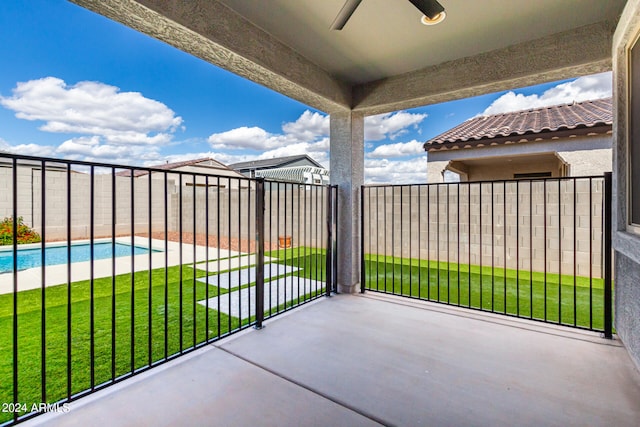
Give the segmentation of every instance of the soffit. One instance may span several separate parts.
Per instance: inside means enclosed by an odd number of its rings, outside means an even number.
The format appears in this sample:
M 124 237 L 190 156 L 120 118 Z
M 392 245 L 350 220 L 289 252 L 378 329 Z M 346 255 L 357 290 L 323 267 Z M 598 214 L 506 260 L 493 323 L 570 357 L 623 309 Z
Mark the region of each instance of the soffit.
M 625 0 L 477 0 L 440 0 L 447 13 L 446 21 L 434 26 L 424 26 L 419 23 L 420 13 L 408 0 L 363 0 L 342 31 L 332 31 L 329 27 L 345 0 L 219 0 L 236 12 L 325 70 L 331 75 L 350 84 L 361 84 L 417 70 L 449 61 L 499 49 L 605 20 L 616 19 L 622 11 Z
M 552 163 L 559 162 L 559 157 L 554 153 L 550 152 L 548 153 L 542 153 L 507 156 L 483 158 L 457 159 L 454 162 L 463 164 L 468 167 L 493 167 L 500 168 L 506 165 L 513 167 L 524 166 L 528 166 L 534 163 Z
M 343 30 L 333 32 L 330 27 L 344 0 L 151 0 L 70 0 L 156 38 L 223 68 L 328 113 L 353 110 L 364 115 L 376 114 L 610 70 L 612 37 L 619 16 L 626 0 L 440 0 L 447 12 L 447 19 L 439 25 L 429 27 L 419 24 L 420 12 L 406 0 L 363 0 Z

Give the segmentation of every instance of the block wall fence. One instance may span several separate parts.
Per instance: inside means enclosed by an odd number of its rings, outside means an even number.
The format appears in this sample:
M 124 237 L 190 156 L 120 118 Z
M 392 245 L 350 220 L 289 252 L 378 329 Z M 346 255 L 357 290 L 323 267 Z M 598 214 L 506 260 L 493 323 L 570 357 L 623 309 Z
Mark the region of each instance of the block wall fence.
M 250 240 L 255 238 L 255 210 L 256 192 L 251 180 L 241 180 L 241 185 L 226 178 L 211 177 L 208 188 L 203 177 L 199 176 L 194 187 L 192 177 L 187 174 L 180 180 L 179 174 L 167 173 L 165 198 L 164 175 L 155 174 L 149 190 L 149 179 L 115 176 L 97 170 L 93 180 L 94 238 L 112 237 L 113 205 L 115 201 L 115 236 L 132 235 L 132 217 L 134 234 L 165 233 L 165 221 L 169 233 L 178 233 L 182 224 L 182 233 L 193 233 L 195 220 L 195 234 L 205 234 L 208 202 L 209 236 Z M 327 239 L 325 226 L 309 227 L 304 224 L 325 224 L 328 192 L 325 187 L 282 183 L 265 186 L 265 239 L 273 247 L 281 236 L 290 236 L 293 247 L 303 245 L 323 247 Z M 67 213 L 69 196 L 71 209 L 71 238 L 75 240 L 88 239 L 90 235 L 91 201 L 91 174 L 72 172 L 69 176 L 71 185 L 69 189 L 67 171 L 47 170 L 45 174 L 45 213 L 47 241 L 67 240 Z M 18 215 L 38 232 L 42 232 L 42 170 L 20 165 L 17 169 L 17 201 Z M 0 218 L 11 217 L 13 212 L 12 168 L 0 168 Z
M 364 243 L 365 253 L 499 267 L 583 276 L 603 277 L 602 229 L 603 179 L 597 178 L 438 184 L 406 186 L 367 187 L 363 193 Z M 179 232 L 182 213 L 182 232 L 193 233 L 195 220 L 196 234 L 205 233 L 208 201 L 209 236 L 252 240 L 255 236 L 255 190 L 248 179 L 245 186 L 219 186 L 189 185 L 189 176 L 185 175 L 181 186 L 178 174 L 167 173 L 165 198 L 165 179 L 152 179 L 149 198 L 149 179 L 114 176 L 106 173 L 93 175 L 94 237 L 112 236 L 112 204 L 115 200 L 116 236 L 130 235 L 132 230 L 137 234 L 165 232 L 165 210 L 168 232 Z M 265 240 L 273 245 L 282 236 L 291 236 L 292 245 L 324 246 L 327 238 L 325 227 L 310 228 L 305 224 L 325 224 L 325 204 L 328 196 L 326 188 L 293 184 L 266 185 L 265 206 Z M 91 175 L 84 173 L 70 173 L 70 194 L 66 171 L 46 170 L 46 240 L 65 240 L 67 236 L 67 199 L 71 196 L 71 236 L 73 240 L 90 238 L 90 213 Z M 42 231 L 42 172 L 31 167 L 19 167 L 17 175 L 18 215 L 38 231 Z M 13 208 L 12 168 L 0 168 L 0 217 L 11 217 Z
M 603 271 L 603 192 L 603 178 L 578 179 L 563 180 L 436 184 L 408 186 L 366 187 L 363 193 L 364 219 L 364 249 L 366 254 L 376 254 L 407 258 L 438 260 L 442 262 L 459 263 L 572 275 L 602 277 Z

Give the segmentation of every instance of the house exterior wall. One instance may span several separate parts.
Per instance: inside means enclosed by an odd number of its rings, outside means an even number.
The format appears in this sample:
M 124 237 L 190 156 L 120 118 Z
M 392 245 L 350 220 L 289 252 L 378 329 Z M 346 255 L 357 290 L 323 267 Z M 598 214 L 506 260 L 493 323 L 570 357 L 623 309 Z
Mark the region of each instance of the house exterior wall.
M 640 234 L 628 228 L 628 214 L 627 206 L 630 190 L 628 186 L 629 148 L 629 94 L 628 90 L 631 77 L 627 54 L 628 48 L 636 39 L 640 33 L 640 0 L 628 0 L 614 35 L 613 48 L 613 73 L 614 77 L 613 92 L 614 109 L 613 190 L 613 208 L 612 241 L 615 258 L 615 325 L 618 336 L 623 342 L 636 366 L 640 369 L 640 286 Z
M 569 165 L 569 176 L 587 176 L 602 175 L 603 173 L 612 171 L 613 166 L 612 159 L 612 150 L 609 148 L 605 149 L 582 150 L 576 151 L 557 151 L 558 156 Z
M 305 166 L 312 166 L 317 167 L 317 165 L 313 163 L 306 159 L 301 159 L 294 162 L 290 163 L 287 164 L 286 167 Z
M 427 163 L 427 183 L 439 183 L 444 182 L 444 178 L 443 174 L 449 162 L 448 160 L 442 161 L 431 160 L 430 155 Z
M 493 146 L 428 152 L 427 179 L 428 183 L 442 182 L 441 171 L 445 169 L 449 161 L 462 161 L 470 159 L 478 159 L 504 157 L 511 157 L 532 154 L 555 153 L 569 165 L 568 176 L 582 176 L 601 175 L 605 172 L 612 170 L 612 135 L 597 135 L 578 137 L 562 140 L 540 141 Z M 517 170 L 508 168 L 505 161 L 505 168 L 477 171 L 469 177 L 468 181 L 487 180 L 512 179 L 514 173 L 541 172 L 540 168 L 544 165 L 533 165 Z M 559 173 L 558 169 L 554 167 L 553 172 Z
M 516 164 L 510 163 L 505 161 L 501 163 L 499 168 L 496 168 L 495 165 L 483 166 L 477 166 L 469 167 L 464 181 L 479 181 L 502 180 L 509 180 L 514 179 L 514 174 L 547 172 L 551 172 L 551 177 L 559 177 L 563 176 L 563 166 L 559 159 L 552 161 L 536 161 L 533 159 L 525 164 L 520 163 Z
M 207 181 L 206 177 L 201 175 L 210 175 L 208 182 L 209 186 L 219 186 L 227 188 L 238 188 L 239 185 L 246 187 L 247 185 L 243 175 L 233 170 L 222 168 L 218 168 L 205 165 L 195 165 L 191 166 L 184 166 L 172 169 L 167 171 L 169 178 L 179 183 L 179 174 L 171 172 L 182 172 L 198 174 L 195 179 L 196 185 L 201 186 L 206 185 Z M 193 176 L 183 175 L 183 186 L 193 185 Z M 164 180 L 164 173 L 152 173 L 151 175 L 153 180 Z M 148 175 L 144 175 L 137 178 L 142 180 L 147 179 Z

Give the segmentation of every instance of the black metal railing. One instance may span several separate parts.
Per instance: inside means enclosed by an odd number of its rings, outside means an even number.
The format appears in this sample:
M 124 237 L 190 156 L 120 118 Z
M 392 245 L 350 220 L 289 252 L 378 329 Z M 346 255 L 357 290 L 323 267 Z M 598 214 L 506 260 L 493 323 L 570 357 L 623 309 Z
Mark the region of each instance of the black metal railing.
M 611 257 L 610 227 L 611 173 L 603 176 L 411 185 L 362 186 L 362 230 L 361 291 L 371 290 L 603 332 L 608 337 L 612 336 Z
M 68 409 L 67 403 L 250 326 L 261 327 L 263 320 L 330 293 L 335 287 L 335 229 L 336 189 L 332 187 L 198 173 L 188 170 L 168 170 L 0 154 L 0 219 L 5 218 L 0 225 L 0 402 L 7 403 L 0 414 L 0 425 L 10 425 L 47 411 Z

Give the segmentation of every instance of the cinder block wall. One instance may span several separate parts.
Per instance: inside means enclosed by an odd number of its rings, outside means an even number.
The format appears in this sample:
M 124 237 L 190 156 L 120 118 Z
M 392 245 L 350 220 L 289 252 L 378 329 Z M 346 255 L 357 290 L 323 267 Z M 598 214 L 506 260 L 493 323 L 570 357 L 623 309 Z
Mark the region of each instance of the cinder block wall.
M 369 188 L 365 193 L 365 253 L 391 255 L 398 257 L 437 260 L 448 262 L 490 266 L 583 276 L 602 277 L 602 179 L 588 180 L 570 181 L 501 182 L 476 184 L 441 184 L 437 185 Z
M 196 189 L 195 194 L 193 188 L 185 187 L 181 195 L 177 191 L 172 194 L 170 231 L 179 231 L 180 205 L 182 205 L 182 231 L 192 233 L 194 229 L 194 208 L 196 233 L 206 233 L 207 202 L 209 206 L 208 213 L 209 235 L 253 240 L 255 236 L 255 216 L 256 190 L 247 188 L 211 188 L 207 191 L 201 187 Z M 325 247 L 327 238 L 326 223 L 326 211 L 328 193 L 325 187 L 285 184 L 281 184 L 279 190 L 274 186 L 268 187 L 265 196 L 265 241 L 277 244 L 279 236 L 290 236 L 293 246 Z
M 219 187 L 205 187 L 204 179 L 196 185 L 186 185 L 191 180 L 184 180 L 180 188 L 178 174 L 168 174 L 166 197 L 164 179 L 151 179 L 151 198 L 148 177 L 122 177 L 96 171 L 93 180 L 93 230 L 95 238 L 113 235 L 114 223 L 116 236 L 127 236 L 133 233 L 164 232 L 165 226 L 169 232 L 179 232 L 181 223 L 183 232 L 201 234 L 208 232 L 210 236 L 247 240 L 255 240 L 255 216 L 256 190 L 249 180 Z M 18 213 L 26 223 L 40 233 L 46 220 L 46 240 L 67 240 L 67 205 L 70 197 L 71 207 L 71 236 L 72 240 L 87 239 L 91 236 L 91 175 L 84 173 L 70 173 L 71 186 L 68 188 L 66 171 L 50 170 L 45 171 L 45 215 L 42 208 L 42 172 L 30 166 L 22 166 L 17 169 Z M 323 187 L 293 184 L 267 185 L 265 197 L 265 240 L 275 246 L 280 236 L 290 236 L 293 246 L 325 247 L 327 238 L 326 223 L 327 190 Z M 0 217 L 11 217 L 13 213 L 12 168 L 0 168 Z M 214 179 L 208 183 L 219 183 Z

